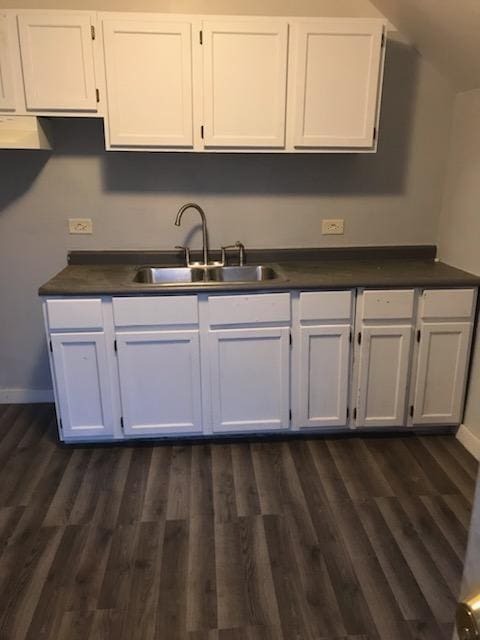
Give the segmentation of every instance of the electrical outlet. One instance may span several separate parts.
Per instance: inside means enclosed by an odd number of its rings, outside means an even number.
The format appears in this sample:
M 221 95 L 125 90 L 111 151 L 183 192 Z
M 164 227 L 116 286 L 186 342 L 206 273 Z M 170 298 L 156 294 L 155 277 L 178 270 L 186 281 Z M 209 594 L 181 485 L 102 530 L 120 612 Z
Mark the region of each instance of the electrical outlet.
M 68 220 L 69 234 L 93 234 L 93 228 L 92 219 L 88 218 L 73 218 Z
M 344 234 L 344 219 L 323 219 L 322 222 L 322 235 L 340 235 Z

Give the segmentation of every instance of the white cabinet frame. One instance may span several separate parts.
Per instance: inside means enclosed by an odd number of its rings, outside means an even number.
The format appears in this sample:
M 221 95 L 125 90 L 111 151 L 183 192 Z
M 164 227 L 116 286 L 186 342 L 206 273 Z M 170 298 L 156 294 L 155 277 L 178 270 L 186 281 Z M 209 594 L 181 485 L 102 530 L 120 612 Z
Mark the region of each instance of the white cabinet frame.
M 288 23 L 284 20 L 246 17 L 238 20 L 207 20 L 203 22 L 202 30 L 204 111 L 204 147 L 230 148 L 284 148 L 285 144 L 288 31 Z M 256 132 L 235 131 L 235 122 L 230 121 L 224 131 L 219 123 L 220 117 L 227 121 L 238 104 L 227 104 L 231 99 L 228 89 L 216 86 L 216 74 L 219 68 L 224 78 L 230 76 L 234 82 L 236 75 L 231 75 L 228 68 L 221 69 L 224 60 L 216 57 L 216 38 L 242 38 L 249 37 L 252 41 L 261 39 L 274 44 L 275 56 L 270 74 L 273 88 L 271 95 L 271 112 L 265 124 L 269 130 L 262 133 Z M 268 88 L 255 81 L 255 51 L 245 49 L 244 54 L 245 65 L 243 82 L 251 89 L 258 83 L 257 90 L 261 91 Z M 245 110 L 249 110 L 254 121 L 256 107 L 255 102 L 256 98 L 254 94 L 240 97 L 243 114 L 248 119 Z M 259 66 L 262 59 L 257 59 Z M 236 120 L 241 116 L 237 113 Z M 236 62 L 241 67 L 241 62 Z
M 136 14 L 126 14 L 122 16 L 102 14 L 107 95 L 108 99 L 108 145 L 111 149 L 120 147 L 155 148 L 194 148 L 193 51 L 193 34 L 194 24 L 186 17 L 173 18 Z M 125 78 L 122 74 L 122 67 L 117 60 L 117 43 L 118 39 L 125 56 L 125 42 L 130 42 L 131 66 L 142 65 L 142 56 L 146 53 L 141 49 L 136 56 L 135 46 L 139 46 L 140 38 L 145 43 L 173 43 L 176 38 L 181 44 L 178 59 L 147 59 L 149 71 L 153 72 L 156 64 L 156 75 L 150 76 L 136 72 L 133 87 L 125 87 Z M 162 125 L 162 93 L 170 100 L 179 102 L 176 110 L 181 125 L 174 130 Z M 155 125 L 150 132 L 146 127 L 143 114 L 149 114 L 149 120 L 155 120 Z M 172 74 L 178 81 L 180 88 L 172 86 Z M 160 100 L 159 109 L 152 112 L 155 100 Z M 136 103 L 141 105 L 137 113 L 132 109 Z M 168 105 L 172 119 L 172 106 Z M 172 95 L 178 88 L 180 94 Z
M 384 22 L 380 20 L 358 19 L 338 19 L 329 19 L 293 21 L 290 63 L 291 82 L 289 100 L 289 118 L 290 144 L 298 150 L 319 149 L 330 149 L 375 150 L 381 94 L 385 48 Z M 368 44 L 368 60 L 361 61 L 354 45 L 358 45 L 363 38 Z M 342 60 L 333 57 L 336 50 L 335 39 L 349 45 L 341 50 Z M 324 55 L 324 59 L 312 59 L 315 41 Z M 352 65 L 365 63 L 361 73 L 353 73 Z M 317 81 L 326 83 L 323 92 Z M 344 60 L 345 56 L 350 56 L 350 60 Z M 338 94 L 334 94 L 336 83 Z
M 94 15 L 87 12 L 63 11 L 22 11 L 17 15 L 23 73 L 25 86 L 26 108 L 28 112 L 94 112 L 98 111 L 94 53 Z M 54 42 L 50 42 L 51 51 L 45 51 L 45 59 L 41 55 L 41 44 L 33 42 L 33 34 L 42 30 L 49 31 L 53 34 L 57 31 L 65 30 L 77 38 L 75 42 L 72 38 L 72 45 L 77 47 L 76 55 L 80 58 L 80 74 L 77 78 L 76 95 L 68 95 L 64 93 L 59 78 L 55 76 L 55 68 L 56 60 L 62 60 L 62 50 L 53 51 Z M 37 75 L 36 70 L 43 66 L 42 76 Z

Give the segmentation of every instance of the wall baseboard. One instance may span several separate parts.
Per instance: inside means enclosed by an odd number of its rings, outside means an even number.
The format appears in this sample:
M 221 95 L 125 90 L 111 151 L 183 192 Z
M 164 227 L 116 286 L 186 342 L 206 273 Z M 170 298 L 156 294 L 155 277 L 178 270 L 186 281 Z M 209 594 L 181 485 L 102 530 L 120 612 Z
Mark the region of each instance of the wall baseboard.
M 457 432 L 456 436 L 459 441 L 476 459 L 476 460 L 480 462 L 480 438 L 471 431 L 466 425 L 462 424 L 459 428 Z
M 44 390 L 32 389 L 23 389 L 0 389 L 0 404 L 17 404 L 40 403 L 48 403 L 54 401 L 53 390 L 49 389 Z

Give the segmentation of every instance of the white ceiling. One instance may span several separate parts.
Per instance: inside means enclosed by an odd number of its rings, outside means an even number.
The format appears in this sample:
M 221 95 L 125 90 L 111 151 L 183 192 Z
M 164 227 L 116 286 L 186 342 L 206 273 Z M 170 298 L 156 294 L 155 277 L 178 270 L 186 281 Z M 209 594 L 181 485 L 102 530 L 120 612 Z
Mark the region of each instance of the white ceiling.
M 371 0 L 372 4 L 378 9 L 402 32 L 409 38 L 416 47 L 443 75 L 447 77 L 458 91 L 465 91 L 480 87 L 480 0 Z

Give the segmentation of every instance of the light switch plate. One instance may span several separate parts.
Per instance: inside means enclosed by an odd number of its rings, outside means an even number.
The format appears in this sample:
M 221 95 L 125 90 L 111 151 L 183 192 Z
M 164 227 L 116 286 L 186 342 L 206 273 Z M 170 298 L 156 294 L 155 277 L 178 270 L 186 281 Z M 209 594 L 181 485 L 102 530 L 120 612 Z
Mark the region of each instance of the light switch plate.
M 344 234 L 344 219 L 323 219 L 322 222 L 322 235 L 340 235 Z
M 72 218 L 68 220 L 69 232 L 71 234 L 93 234 L 93 226 L 92 219 L 88 218 Z

